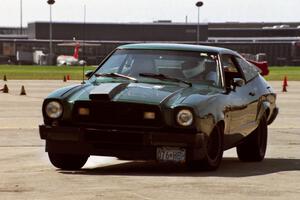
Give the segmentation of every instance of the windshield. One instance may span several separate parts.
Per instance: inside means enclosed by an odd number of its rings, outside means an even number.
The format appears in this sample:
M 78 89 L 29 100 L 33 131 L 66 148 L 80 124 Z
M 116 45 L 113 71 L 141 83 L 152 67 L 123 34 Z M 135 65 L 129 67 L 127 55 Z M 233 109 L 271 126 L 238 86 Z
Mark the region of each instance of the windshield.
M 108 74 L 115 73 L 124 75 L 130 77 L 135 78 L 140 81 L 142 79 L 153 79 L 163 75 L 167 77 L 193 83 L 203 83 L 215 86 L 219 86 L 220 81 L 217 61 L 218 57 L 217 54 L 202 52 L 174 51 L 168 50 L 116 50 L 94 74 Z M 152 76 L 144 76 L 145 74 L 152 74 Z M 154 75 L 160 75 L 158 76 L 153 76 Z

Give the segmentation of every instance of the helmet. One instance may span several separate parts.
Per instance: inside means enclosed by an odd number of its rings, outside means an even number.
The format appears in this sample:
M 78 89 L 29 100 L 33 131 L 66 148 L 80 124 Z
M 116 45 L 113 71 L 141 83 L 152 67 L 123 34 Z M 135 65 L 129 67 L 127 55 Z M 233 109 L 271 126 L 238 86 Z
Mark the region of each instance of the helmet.
M 202 65 L 203 63 L 203 61 L 195 60 L 191 60 L 184 62 L 182 65 L 182 71 L 185 77 L 188 78 L 192 78 L 200 74 L 204 69 Z

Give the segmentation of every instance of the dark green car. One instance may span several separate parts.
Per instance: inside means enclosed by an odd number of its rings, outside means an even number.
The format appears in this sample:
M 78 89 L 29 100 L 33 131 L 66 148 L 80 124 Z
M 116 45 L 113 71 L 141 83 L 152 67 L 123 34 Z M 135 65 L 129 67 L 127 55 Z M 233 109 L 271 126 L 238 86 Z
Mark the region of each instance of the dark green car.
M 81 169 L 90 155 L 112 156 L 128 160 L 150 160 L 179 162 L 195 168 L 214 170 L 218 168 L 221 162 L 224 150 L 236 147 L 239 159 L 243 161 L 262 161 L 265 155 L 267 143 L 267 126 L 277 117 L 276 95 L 271 87 L 258 72 L 257 68 L 235 52 L 227 49 L 204 46 L 172 44 L 133 44 L 118 47 L 114 52 L 105 59 L 95 71 L 85 74 L 90 78 L 85 83 L 62 88 L 52 93 L 44 100 L 43 109 L 44 125 L 40 125 L 40 137 L 46 141 L 46 148 L 51 162 L 55 167 L 67 170 Z

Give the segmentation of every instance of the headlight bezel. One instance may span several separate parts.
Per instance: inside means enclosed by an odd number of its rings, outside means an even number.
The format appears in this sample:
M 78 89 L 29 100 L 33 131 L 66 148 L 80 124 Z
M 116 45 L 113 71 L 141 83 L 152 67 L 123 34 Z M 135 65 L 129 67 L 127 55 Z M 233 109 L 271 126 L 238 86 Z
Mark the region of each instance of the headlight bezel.
M 185 107 L 180 107 L 176 109 L 175 114 L 175 119 L 176 125 L 177 125 L 181 127 L 188 128 L 193 126 L 194 125 L 195 117 L 193 110 L 189 108 Z M 181 115 L 185 115 L 187 114 L 191 116 L 191 119 L 185 121 L 185 122 L 179 120 L 183 119 L 179 116 Z
M 44 106 L 44 116 L 45 116 L 49 119 L 55 120 L 61 118 L 63 114 L 64 110 L 63 106 L 61 102 L 57 100 L 50 100 L 46 102 Z M 58 112 L 54 113 L 55 112 L 51 113 L 53 114 L 49 113 L 48 108 L 49 110 L 52 109 L 47 107 L 52 104 L 55 108 L 55 106 L 59 106 L 57 108 Z

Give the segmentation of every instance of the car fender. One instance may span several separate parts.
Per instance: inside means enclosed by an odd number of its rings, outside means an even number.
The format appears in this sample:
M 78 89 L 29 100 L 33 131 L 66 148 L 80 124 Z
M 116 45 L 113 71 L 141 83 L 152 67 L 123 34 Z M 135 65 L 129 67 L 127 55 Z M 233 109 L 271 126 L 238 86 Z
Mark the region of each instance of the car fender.
M 265 113 L 268 120 L 269 117 L 270 111 L 270 102 L 266 101 L 262 101 L 259 107 L 258 106 L 258 110 L 256 118 L 257 126 Z
M 212 110 L 210 109 L 206 109 L 199 113 L 199 117 L 197 119 L 197 129 L 202 132 L 203 132 L 208 135 L 211 133 L 217 124 L 222 122 L 224 126 L 225 129 L 226 127 L 224 111 L 216 109 Z
M 199 131 L 204 133 L 209 136 L 210 134 L 216 126 L 217 125 L 220 123 L 223 125 L 223 129 L 225 125 L 224 119 L 219 118 L 212 114 L 208 114 L 208 115 L 198 118 L 197 126 L 198 126 L 197 128 Z

